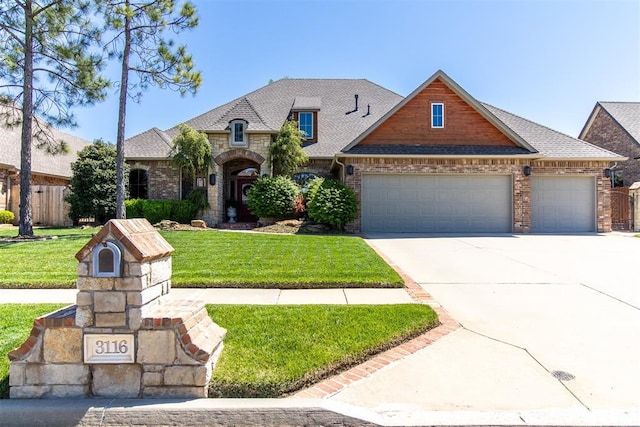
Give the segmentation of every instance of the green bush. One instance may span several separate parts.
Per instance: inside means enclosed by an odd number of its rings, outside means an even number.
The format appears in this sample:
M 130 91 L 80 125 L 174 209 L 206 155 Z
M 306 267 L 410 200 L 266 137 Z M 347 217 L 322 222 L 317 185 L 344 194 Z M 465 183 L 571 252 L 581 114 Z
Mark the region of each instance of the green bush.
M 133 199 L 125 201 L 125 205 L 128 218 L 146 218 L 152 225 L 163 220 L 170 220 L 187 225 L 191 220 L 195 218 L 199 210 L 198 206 L 188 200 L 156 200 Z
M 15 216 L 12 211 L 4 210 L 0 210 L 0 224 L 12 224 L 14 220 Z
M 145 201 L 144 199 L 130 199 L 125 201 L 125 205 L 126 213 L 127 218 L 144 218 L 143 208 Z
M 196 188 L 187 195 L 186 200 L 190 201 L 196 206 L 197 206 L 199 210 L 203 210 L 209 206 L 208 201 L 207 194 L 205 190 L 201 188 Z
M 309 186 L 307 208 L 309 218 L 316 222 L 334 227 L 341 230 L 344 228 L 345 224 L 355 219 L 357 211 L 357 203 L 355 194 L 350 188 L 339 182 L 334 180 L 326 180 L 319 178 L 312 181 Z
M 292 217 L 294 202 L 299 191 L 298 187 L 291 178 L 283 176 L 277 176 L 275 177 L 264 177 L 257 180 L 252 187 L 248 195 L 248 204 L 250 212 L 258 217 L 267 218 L 277 218 L 279 219 Z

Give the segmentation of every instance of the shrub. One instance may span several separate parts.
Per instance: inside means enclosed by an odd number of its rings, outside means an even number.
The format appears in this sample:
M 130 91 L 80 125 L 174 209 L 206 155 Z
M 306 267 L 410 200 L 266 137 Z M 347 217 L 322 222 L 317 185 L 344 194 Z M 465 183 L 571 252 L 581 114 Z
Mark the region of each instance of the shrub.
M 127 218 L 144 218 L 143 208 L 145 201 L 144 199 L 130 199 L 125 201 L 125 205 L 126 213 Z
M 12 211 L 4 210 L 0 210 L 0 224 L 12 224 L 15 218 L 15 216 Z
M 319 223 L 329 225 L 338 229 L 342 230 L 345 224 L 355 219 L 357 211 L 357 203 L 355 195 L 351 189 L 338 181 L 332 180 L 325 180 L 321 178 L 312 181 L 310 185 L 310 189 L 307 195 L 309 197 L 307 207 L 309 218 Z
M 193 190 L 187 195 L 186 199 L 195 205 L 199 210 L 203 210 L 209 206 L 208 201 L 207 194 L 205 190 L 201 188 L 198 188 Z
M 292 217 L 294 202 L 299 191 L 297 185 L 290 178 L 283 176 L 277 176 L 275 177 L 264 177 L 257 180 L 252 187 L 248 195 L 248 205 L 251 213 L 259 217 L 266 218 L 285 218 Z
M 195 204 L 188 200 L 156 200 L 133 199 L 125 201 L 125 204 L 128 218 L 146 218 L 152 225 L 163 220 L 171 220 L 180 223 L 187 224 L 196 217 L 199 209 Z

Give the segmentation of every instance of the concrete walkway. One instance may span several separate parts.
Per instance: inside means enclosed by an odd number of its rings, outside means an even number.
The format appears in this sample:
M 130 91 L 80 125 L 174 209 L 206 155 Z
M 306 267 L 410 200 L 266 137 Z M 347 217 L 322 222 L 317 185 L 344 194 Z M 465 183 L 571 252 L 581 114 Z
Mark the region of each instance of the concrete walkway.
M 173 288 L 169 294 L 169 298 L 182 300 L 189 299 L 202 300 L 206 304 L 247 304 L 260 305 L 313 304 L 404 304 L 416 302 L 404 288 L 391 289 L 350 288 L 340 289 L 301 289 L 297 290 L 261 289 L 210 288 L 206 289 L 196 288 Z M 0 303 L 75 303 L 77 293 L 77 289 L 0 289 Z

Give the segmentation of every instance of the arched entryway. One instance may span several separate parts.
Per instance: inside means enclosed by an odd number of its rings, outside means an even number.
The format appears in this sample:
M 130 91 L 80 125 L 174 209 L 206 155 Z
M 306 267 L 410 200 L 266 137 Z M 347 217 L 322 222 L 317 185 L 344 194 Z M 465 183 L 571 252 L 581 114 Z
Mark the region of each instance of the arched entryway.
M 235 221 L 242 222 L 255 222 L 258 218 L 251 214 L 248 208 L 248 199 L 247 195 L 252 185 L 259 178 L 260 165 L 256 162 L 252 160 L 244 158 L 229 160 L 223 165 L 224 173 L 224 196 L 225 204 L 224 208 L 225 216 L 225 222 L 229 220 L 226 214 L 228 207 L 232 206 L 236 208 L 237 216 Z

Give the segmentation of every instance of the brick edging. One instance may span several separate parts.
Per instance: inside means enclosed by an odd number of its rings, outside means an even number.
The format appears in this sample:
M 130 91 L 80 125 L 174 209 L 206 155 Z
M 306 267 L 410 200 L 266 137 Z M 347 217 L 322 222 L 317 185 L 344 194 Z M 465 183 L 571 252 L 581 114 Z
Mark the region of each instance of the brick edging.
M 341 373 L 317 383 L 310 387 L 297 392 L 290 397 L 297 398 L 326 398 L 338 392 L 347 386 L 355 382 L 367 377 L 381 369 L 410 355 L 428 346 L 439 339 L 461 327 L 445 310 L 438 306 L 432 306 L 440 321 L 440 325 L 400 345 L 373 356 L 366 361 Z M 404 281 L 408 292 L 418 303 L 434 303 L 433 298 L 412 279 L 397 266 L 393 263 L 373 245 L 365 239 L 365 242 L 397 272 Z
M 330 378 L 321 381 L 306 389 L 304 389 L 292 395 L 293 398 L 323 398 L 331 396 L 349 385 L 369 376 L 386 366 L 398 361 L 428 346 L 439 339 L 458 329 L 461 326 L 454 320 L 441 307 L 435 307 L 434 310 L 438 315 L 440 321 L 440 325 L 413 339 L 381 353 L 360 364 Z

